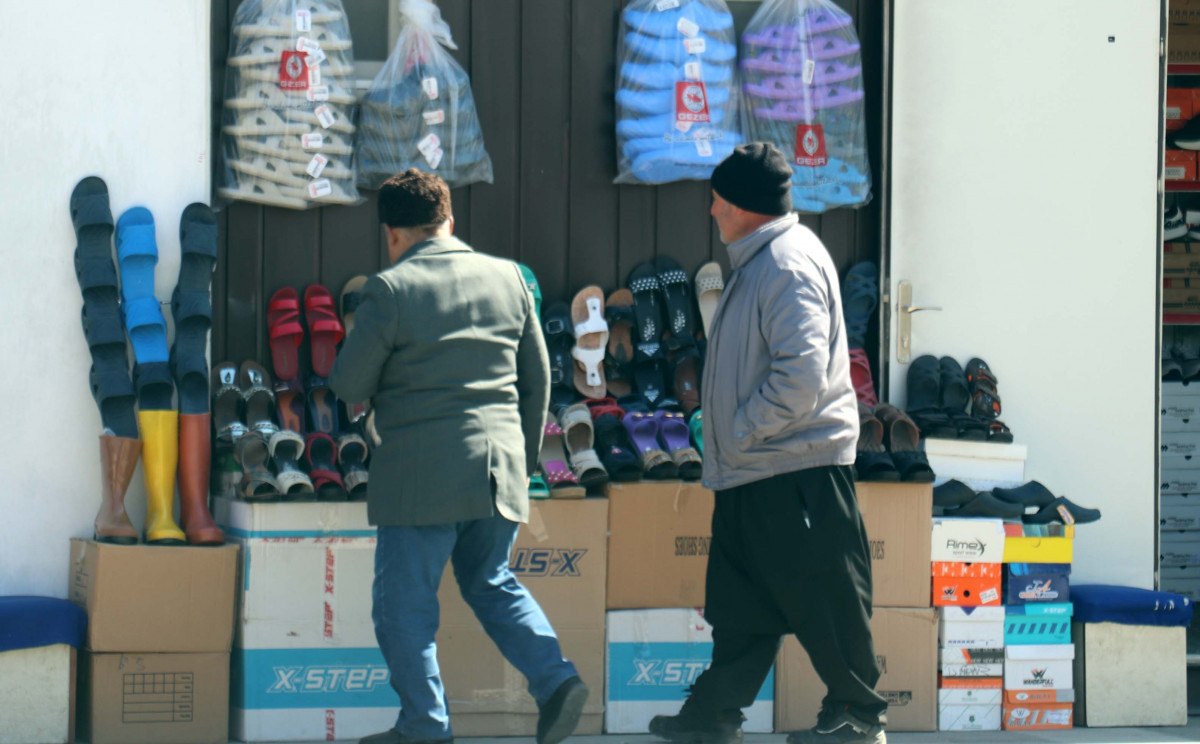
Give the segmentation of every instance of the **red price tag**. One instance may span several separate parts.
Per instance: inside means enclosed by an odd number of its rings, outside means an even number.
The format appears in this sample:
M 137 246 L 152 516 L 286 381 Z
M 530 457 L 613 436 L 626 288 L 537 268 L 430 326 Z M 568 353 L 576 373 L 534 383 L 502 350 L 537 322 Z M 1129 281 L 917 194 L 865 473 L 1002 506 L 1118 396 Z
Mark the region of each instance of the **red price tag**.
M 705 83 L 696 81 L 675 82 L 675 105 L 676 121 L 693 123 L 711 121 L 707 100 Z
M 794 164 L 803 166 L 818 167 L 829 164 L 822 124 L 802 124 L 797 127 Z
M 301 51 L 287 50 L 282 52 L 280 63 L 279 82 L 279 88 L 286 90 L 307 90 L 309 86 L 309 77 L 305 61 L 306 53 Z

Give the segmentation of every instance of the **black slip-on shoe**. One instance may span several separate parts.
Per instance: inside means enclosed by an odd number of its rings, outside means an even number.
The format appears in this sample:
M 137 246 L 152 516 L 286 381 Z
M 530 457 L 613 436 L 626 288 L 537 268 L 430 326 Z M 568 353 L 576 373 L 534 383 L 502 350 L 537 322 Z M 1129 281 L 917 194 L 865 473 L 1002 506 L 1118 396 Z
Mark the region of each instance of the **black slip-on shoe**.
M 650 733 L 662 739 L 680 744 L 737 744 L 742 741 L 743 735 L 741 728 L 744 717 L 739 710 L 734 709 L 713 713 L 698 713 L 699 708 L 690 697 L 676 716 L 661 715 L 653 717 L 649 725 Z
M 358 740 L 358 744 L 453 744 L 453 738 L 439 739 L 408 739 L 401 736 L 399 732 L 394 729 L 389 730 L 364 737 Z
M 886 744 L 886 733 L 882 724 L 865 722 L 845 711 L 823 722 L 819 720 L 817 725 L 806 731 L 789 734 L 787 738 L 787 744 Z
M 537 744 L 557 744 L 572 734 L 579 723 L 588 695 L 588 689 L 579 677 L 575 676 L 564 681 L 553 694 L 544 706 L 540 706 L 536 737 Z

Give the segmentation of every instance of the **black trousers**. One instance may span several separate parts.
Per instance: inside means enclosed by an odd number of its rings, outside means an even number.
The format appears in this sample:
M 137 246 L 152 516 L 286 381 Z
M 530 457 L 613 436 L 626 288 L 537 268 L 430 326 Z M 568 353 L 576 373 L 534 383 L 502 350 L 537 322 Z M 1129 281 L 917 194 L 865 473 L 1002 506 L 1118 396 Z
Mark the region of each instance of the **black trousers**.
M 687 705 L 698 711 L 736 709 L 751 706 L 775 659 L 783 634 L 795 633 L 828 691 L 823 704 L 828 707 L 845 706 L 860 719 L 885 721 L 886 701 L 873 690 L 879 676 L 869 622 L 872 611 L 871 567 L 867 541 L 849 466 L 828 466 L 780 475 L 716 493 L 710 553 L 706 579 L 706 618 L 713 627 L 712 665 L 696 681 Z

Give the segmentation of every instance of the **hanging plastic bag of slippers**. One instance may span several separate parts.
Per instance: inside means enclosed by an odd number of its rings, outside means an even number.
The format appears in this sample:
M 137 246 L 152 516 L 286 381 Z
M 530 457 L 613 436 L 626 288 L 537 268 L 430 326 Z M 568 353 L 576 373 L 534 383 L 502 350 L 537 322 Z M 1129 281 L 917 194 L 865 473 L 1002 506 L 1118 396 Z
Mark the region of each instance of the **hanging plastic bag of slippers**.
M 238 6 L 232 25 L 227 71 L 223 120 L 224 177 L 217 193 L 223 198 L 297 209 L 333 204 L 359 203 L 352 161 L 354 125 L 353 56 L 348 19 L 340 0 L 246 0 Z
M 386 179 L 411 167 L 438 174 L 453 188 L 494 180 L 491 160 L 485 147 L 468 75 L 445 49 L 457 49 L 437 6 L 429 0 L 400 0 L 401 28 L 393 50 L 362 102 L 357 148 L 359 186 L 378 189 Z
M 732 17 L 724 0 L 633 0 L 623 10 L 618 30 L 616 96 L 616 137 L 618 164 L 616 183 L 658 184 L 683 180 L 708 180 L 714 168 L 742 141 L 739 123 L 739 97 L 735 79 L 737 40 Z
M 747 140 L 772 142 L 790 157 L 793 169 L 793 207 L 802 212 L 819 213 L 839 207 L 856 207 L 867 203 L 871 196 L 871 180 L 867 152 L 860 47 L 851 16 L 830 0 L 765 0 L 742 33 L 740 59 Z

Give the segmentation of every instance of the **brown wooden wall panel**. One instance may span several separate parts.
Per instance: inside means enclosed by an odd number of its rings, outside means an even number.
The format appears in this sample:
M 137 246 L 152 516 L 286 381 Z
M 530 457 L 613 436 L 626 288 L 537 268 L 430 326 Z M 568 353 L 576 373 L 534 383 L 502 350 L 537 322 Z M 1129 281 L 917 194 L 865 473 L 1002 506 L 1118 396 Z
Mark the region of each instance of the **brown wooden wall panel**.
M 459 48 L 451 53 L 470 75 L 487 147 L 493 162 L 495 181 L 453 191 L 456 233 L 480 251 L 524 261 L 535 270 L 548 300 L 567 299 L 582 286 L 595 283 L 610 291 L 623 282 L 635 265 L 659 255 L 671 255 L 690 272 L 711 259 L 728 269 L 728 258 L 708 212 L 712 200 L 707 182 L 683 182 L 655 187 L 612 184 L 616 171 L 614 116 L 615 41 L 624 0 L 437 0 Z M 366 204 L 298 212 L 245 204 L 227 205 L 219 214 L 223 238 L 214 291 L 213 359 L 267 358 L 265 302 L 277 287 L 322 282 L 336 295 L 350 276 L 377 271 L 386 263 L 386 247 L 377 221 L 375 193 L 365 192 Z M 880 227 L 879 198 L 864 208 L 801 216 L 801 221 L 821 236 L 841 271 L 862 259 L 878 260 Z M 838 0 L 855 18 L 861 42 L 867 105 L 868 152 L 878 185 L 881 126 L 883 35 L 882 4 L 868 0 Z M 217 149 L 230 21 L 240 0 L 213 0 L 213 86 L 214 142 Z M 739 32 L 760 6 L 758 0 L 728 0 Z M 384 13 L 392 0 L 352 0 L 352 13 Z M 377 20 L 356 18 L 356 28 L 371 30 L 370 48 L 378 47 Z M 219 163 L 214 163 L 215 183 L 220 181 Z

